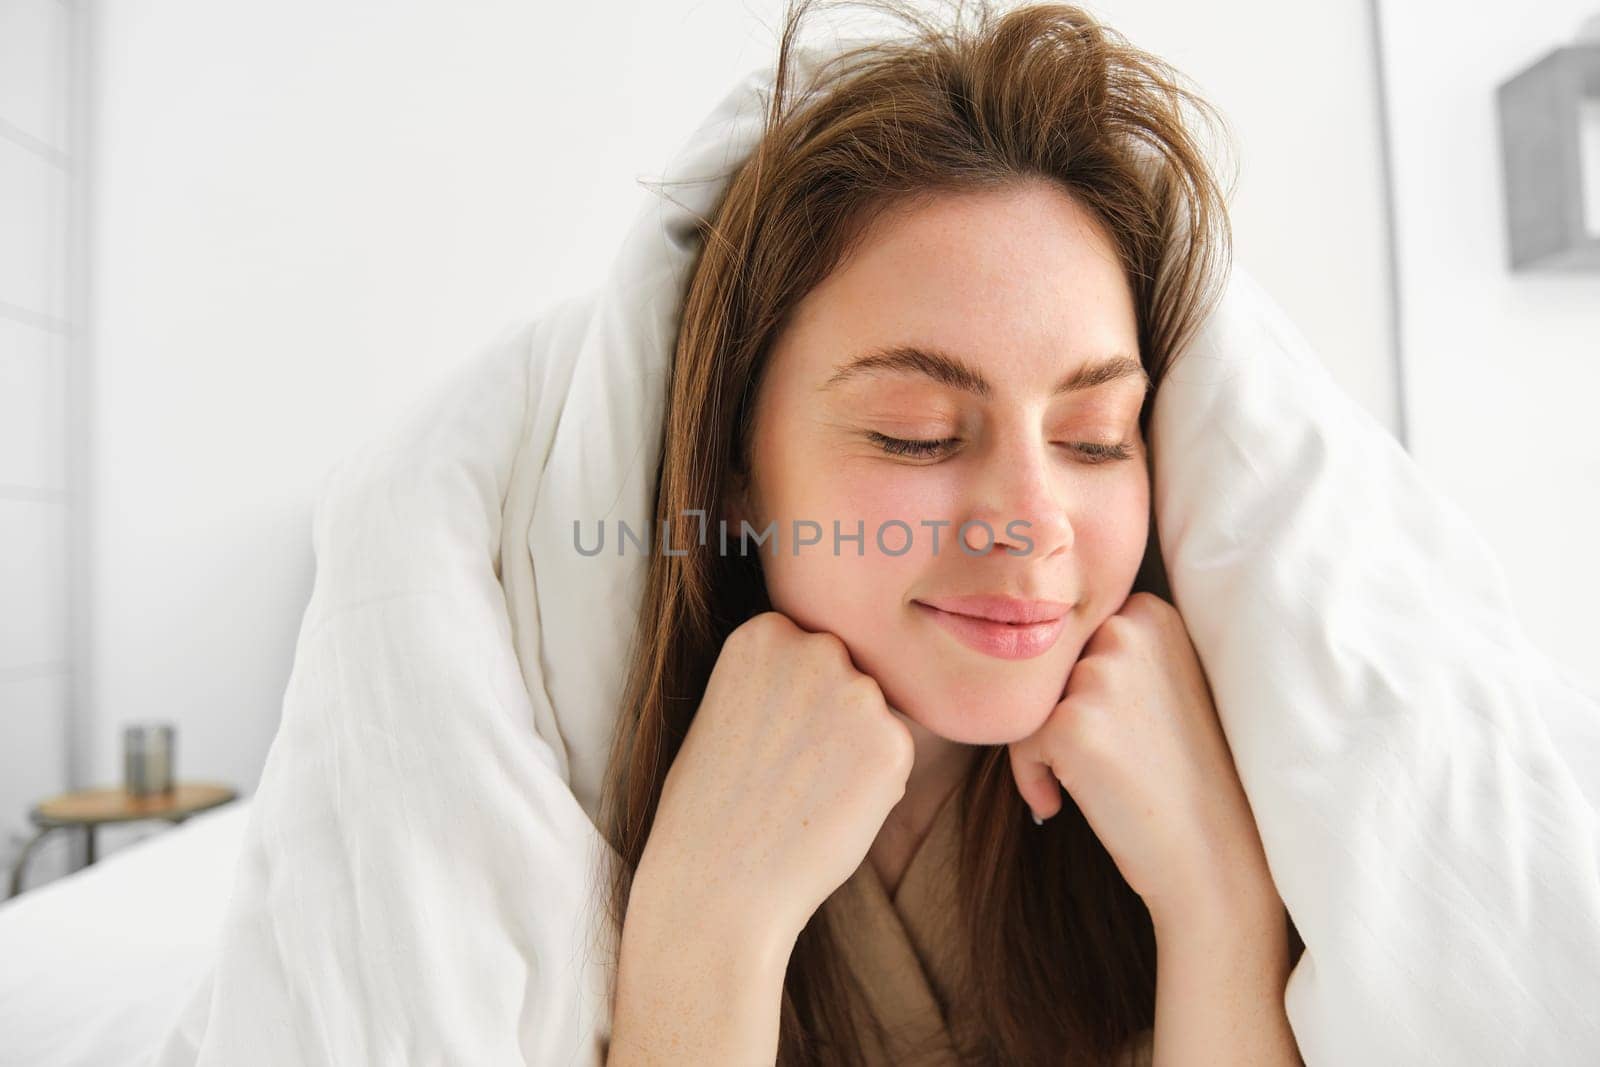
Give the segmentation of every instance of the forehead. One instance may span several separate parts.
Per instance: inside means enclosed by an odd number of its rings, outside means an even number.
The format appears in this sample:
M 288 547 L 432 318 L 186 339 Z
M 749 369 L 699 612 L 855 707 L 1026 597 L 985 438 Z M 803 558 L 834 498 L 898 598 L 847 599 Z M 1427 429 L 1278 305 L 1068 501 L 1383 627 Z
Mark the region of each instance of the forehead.
M 979 369 L 998 392 L 1050 390 L 1065 374 L 1119 352 L 1138 357 L 1138 327 L 1133 298 L 1113 244 L 1096 218 L 1058 185 L 1041 181 L 1000 189 L 943 193 L 894 208 L 874 220 L 848 258 L 798 304 L 774 350 L 772 373 L 820 387 L 864 351 L 900 344 L 945 351 Z

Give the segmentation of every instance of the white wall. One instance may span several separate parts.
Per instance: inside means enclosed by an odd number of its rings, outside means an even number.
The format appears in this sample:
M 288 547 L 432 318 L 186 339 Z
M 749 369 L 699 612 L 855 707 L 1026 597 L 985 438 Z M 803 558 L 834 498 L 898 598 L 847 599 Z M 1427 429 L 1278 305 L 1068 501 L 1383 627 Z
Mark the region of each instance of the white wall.
M 73 684 L 71 531 L 75 526 L 77 497 L 73 492 L 69 392 L 79 351 L 72 334 L 79 315 L 75 249 L 79 171 L 74 8 L 60 0 L 0 0 L 0 877 L 8 878 L 16 853 L 33 832 L 25 814 L 34 803 L 67 789 Z M 67 868 L 72 841 L 57 833 L 32 855 L 27 885 Z
M 780 5 L 772 0 L 699 0 L 551 6 L 514 1 L 250 4 L 217 0 L 100 0 L 94 267 L 93 705 L 83 725 L 91 777 L 116 776 L 118 723 L 158 715 L 179 723 L 179 773 L 254 786 L 276 719 L 312 574 L 308 521 L 312 494 L 326 468 L 508 321 L 597 280 L 643 196 L 633 178 L 653 172 L 736 77 L 770 58 Z M 1245 155 L 1235 211 L 1240 258 L 1283 302 L 1344 383 L 1387 425 L 1392 417 L 1372 61 L 1363 15 L 1340 2 L 1296 6 L 1295 34 L 1313 19 L 1318 47 L 1284 47 L 1290 16 L 1263 0 L 1206 5 L 1134 0 L 1098 5 L 1106 20 L 1188 69 L 1232 118 Z
M 1367 4 L 1343 0 L 1288 4 L 1263 2 L 1181 3 L 1170 0 L 1103 0 L 1085 5 L 1142 47 L 1149 48 L 1187 74 L 1233 127 L 1240 164 L 1240 179 L 1231 205 L 1236 259 L 1278 301 L 1341 386 L 1397 437 L 1401 430 L 1397 391 L 1380 114 L 1372 24 Z
M 93 707 L 85 728 L 92 779 L 116 776 L 119 723 L 161 716 L 179 724 L 178 773 L 253 787 L 275 726 L 312 577 L 309 504 L 325 469 L 509 321 L 598 279 L 644 194 L 633 181 L 659 164 L 758 51 L 745 48 L 752 21 L 737 3 L 550 8 L 521 1 L 359 3 L 118 0 L 98 3 L 95 277 Z
M 1585 16 L 1600 12 L 1597 0 L 1548 0 L 1511 18 L 1464 17 L 1460 5 L 1434 0 L 1385 1 L 1382 7 L 1396 179 L 1403 339 L 1413 454 L 1440 486 L 1462 506 L 1501 560 L 1513 599 L 1533 639 L 1587 687 L 1600 695 L 1600 550 L 1600 438 L 1595 429 L 1595 397 L 1600 391 L 1600 274 L 1526 275 L 1509 272 L 1494 88 L 1569 39 Z

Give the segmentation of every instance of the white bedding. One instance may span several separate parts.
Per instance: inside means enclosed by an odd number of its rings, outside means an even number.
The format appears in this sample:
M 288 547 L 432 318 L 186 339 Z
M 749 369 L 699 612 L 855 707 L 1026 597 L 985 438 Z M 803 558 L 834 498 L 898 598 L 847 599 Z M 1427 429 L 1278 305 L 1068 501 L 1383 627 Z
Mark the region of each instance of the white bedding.
M 213 968 L 154 1062 L 157 1067 L 424 1063 L 597 1065 L 609 1026 L 603 925 L 594 916 L 596 864 L 608 854 L 592 823 L 640 586 L 641 557 L 574 557 L 572 520 L 621 517 L 638 530 L 649 516 L 663 397 L 680 296 L 695 252 L 693 218 L 715 206 L 723 173 L 754 143 L 766 70 L 736 87 L 689 141 L 668 174 L 675 203 L 651 198 L 599 290 L 510 329 L 400 425 L 341 464 L 322 490 L 314 525 L 317 572 L 276 737 L 255 797 Z M 1222 303 L 1156 401 L 1152 427 L 1157 522 L 1171 588 L 1201 656 L 1280 890 L 1308 947 L 1287 989 L 1288 1015 L 1309 1065 L 1600 1063 L 1600 712 L 1526 643 L 1489 549 L 1379 425 L 1339 391 L 1267 296 L 1239 269 Z
M 95 864 L 0 904 L 0 1067 L 126 1067 L 147 1061 L 207 972 L 213 958 L 250 804 L 241 800 L 198 815 L 108 855 Z

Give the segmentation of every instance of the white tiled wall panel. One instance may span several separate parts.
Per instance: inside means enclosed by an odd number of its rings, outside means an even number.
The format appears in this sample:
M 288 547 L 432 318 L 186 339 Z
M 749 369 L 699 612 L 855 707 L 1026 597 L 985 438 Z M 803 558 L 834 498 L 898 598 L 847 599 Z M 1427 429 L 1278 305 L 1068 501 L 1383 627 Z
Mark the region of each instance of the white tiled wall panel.
M 61 0 L 0 0 L 0 120 L 27 136 L 62 151 L 68 148 L 67 101 L 68 12 Z
M 63 790 L 66 771 L 66 738 L 67 676 L 63 672 L 0 682 L 0 735 L 6 742 L 0 745 L 0 879 L 0 897 L 5 893 L 14 858 L 21 844 L 33 833 L 26 814 L 34 804 Z M 62 842 L 32 857 L 24 886 L 31 886 L 60 873 Z
M 31 669 L 47 664 L 63 665 L 67 658 L 67 594 L 65 560 L 65 504 L 57 500 L 41 501 L 0 497 L 0 680 L 21 669 Z M 8 748 L 13 745 L 9 733 L 0 735 Z
M 64 170 L 41 155 L 5 137 L 0 137 L 0 236 L 0 301 L 58 320 L 66 317 L 66 276 L 68 176 Z
M 65 337 L 37 326 L 0 317 L 0 488 L 11 487 L 63 490 L 66 482 L 66 421 L 67 387 Z
M 9 875 L 12 857 L 31 831 L 26 813 L 34 803 L 69 788 L 70 593 L 66 538 L 70 486 L 67 481 L 69 360 L 76 357 L 68 331 L 72 277 L 69 259 L 73 186 L 73 102 L 78 92 L 72 61 L 77 6 L 64 0 L 0 0 L 0 879 Z M 58 834 L 35 855 L 26 885 L 36 885 L 62 874 L 79 849 L 69 838 Z

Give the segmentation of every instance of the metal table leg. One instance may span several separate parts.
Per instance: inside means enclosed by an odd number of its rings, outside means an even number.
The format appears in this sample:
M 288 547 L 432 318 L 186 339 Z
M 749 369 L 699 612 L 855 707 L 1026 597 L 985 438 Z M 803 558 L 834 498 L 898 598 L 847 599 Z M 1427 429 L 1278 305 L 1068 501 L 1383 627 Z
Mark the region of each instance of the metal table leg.
M 50 826 L 38 830 L 32 838 L 24 845 L 13 866 L 10 880 L 8 898 L 17 896 L 20 892 L 26 866 L 32 852 L 39 842 L 55 828 Z

